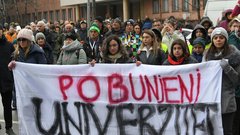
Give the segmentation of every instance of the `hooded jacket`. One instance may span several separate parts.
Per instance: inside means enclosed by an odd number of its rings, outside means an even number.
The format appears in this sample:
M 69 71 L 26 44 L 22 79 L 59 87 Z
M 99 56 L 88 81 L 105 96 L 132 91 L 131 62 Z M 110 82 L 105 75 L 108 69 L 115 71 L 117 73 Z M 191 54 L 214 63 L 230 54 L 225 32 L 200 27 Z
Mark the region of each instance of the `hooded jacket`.
M 196 32 L 199 28 L 203 34 L 203 37 L 201 37 L 205 39 L 205 45 L 210 43 L 211 42 L 210 38 L 207 33 L 206 29 L 200 24 L 197 24 L 192 32 L 191 38 L 189 40 L 190 44 L 193 45 L 193 41 L 197 38 L 196 36 Z
M 86 64 L 87 62 L 87 57 L 85 51 L 84 51 L 82 46 L 78 40 L 76 40 L 74 41 L 68 45 L 64 45 L 62 48 L 62 50 L 59 56 L 59 58 L 57 62 L 58 65 L 65 65 L 82 64 Z

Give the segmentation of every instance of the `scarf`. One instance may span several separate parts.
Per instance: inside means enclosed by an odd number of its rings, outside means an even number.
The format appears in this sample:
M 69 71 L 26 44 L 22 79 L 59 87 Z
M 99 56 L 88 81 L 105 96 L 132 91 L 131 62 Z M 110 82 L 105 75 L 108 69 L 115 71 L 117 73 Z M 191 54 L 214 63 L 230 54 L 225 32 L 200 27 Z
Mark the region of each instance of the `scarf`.
M 180 59 L 176 61 L 174 60 L 169 56 L 168 55 L 168 60 L 171 65 L 178 65 L 182 64 L 185 58 L 183 57 Z
M 122 54 L 120 53 L 118 53 L 114 55 L 108 55 L 110 61 L 113 61 L 111 62 L 116 63 L 117 59 L 121 58 L 122 56 Z

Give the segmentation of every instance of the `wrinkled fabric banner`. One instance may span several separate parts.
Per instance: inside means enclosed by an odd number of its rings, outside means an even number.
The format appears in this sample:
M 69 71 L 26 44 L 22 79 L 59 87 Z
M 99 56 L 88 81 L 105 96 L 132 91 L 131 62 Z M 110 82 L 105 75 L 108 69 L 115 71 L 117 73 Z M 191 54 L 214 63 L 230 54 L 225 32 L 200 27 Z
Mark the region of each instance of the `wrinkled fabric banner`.
M 161 134 L 166 135 L 172 134 L 191 135 L 222 135 L 221 107 L 220 102 L 221 94 L 222 70 L 218 61 L 212 61 L 203 63 L 177 66 L 160 66 L 142 65 L 138 67 L 134 64 L 97 64 L 93 67 L 87 64 L 81 65 L 42 65 L 36 64 L 16 63 L 16 67 L 13 71 L 17 96 L 17 102 L 18 110 L 20 135 L 58 135 L 56 134 L 76 135 L 157 135 Z

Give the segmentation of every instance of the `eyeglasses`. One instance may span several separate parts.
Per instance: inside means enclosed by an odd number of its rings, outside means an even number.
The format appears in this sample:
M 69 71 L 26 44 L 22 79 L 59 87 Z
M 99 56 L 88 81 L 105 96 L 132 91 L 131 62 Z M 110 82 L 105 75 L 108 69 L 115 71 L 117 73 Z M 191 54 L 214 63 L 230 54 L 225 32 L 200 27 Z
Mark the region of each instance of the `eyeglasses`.
M 28 40 L 25 38 L 18 38 L 17 41 L 20 42 L 22 41 L 23 42 Z

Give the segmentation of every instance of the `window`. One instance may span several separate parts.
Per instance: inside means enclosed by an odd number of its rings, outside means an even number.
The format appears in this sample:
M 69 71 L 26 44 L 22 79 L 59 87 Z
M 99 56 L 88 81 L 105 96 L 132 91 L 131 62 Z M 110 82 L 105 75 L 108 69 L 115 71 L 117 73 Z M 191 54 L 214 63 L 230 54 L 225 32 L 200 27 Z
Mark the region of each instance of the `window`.
M 48 20 L 48 12 L 44 12 L 43 15 L 43 19 Z
M 163 2 L 162 6 L 163 12 L 168 12 L 169 9 L 168 8 L 169 4 L 168 3 L 169 0 L 163 0 Z
M 59 14 L 60 16 L 59 12 L 61 11 L 57 10 L 55 12 L 55 17 L 58 22 L 60 19 L 60 17 Z
M 72 8 L 68 9 L 68 19 L 71 20 L 72 20 L 73 16 L 72 15 Z
M 178 11 L 179 9 L 179 0 L 173 0 L 172 4 L 173 2 L 173 11 Z
M 38 12 L 38 20 L 41 20 L 42 18 L 42 12 Z
M 199 7 L 200 3 L 199 2 L 201 1 L 197 0 L 192 0 L 192 8 L 193 10 L 197 10 Z
M 189 11 L 189 0 L 183 0 L 183 9 L 182 7 L 183 11 Z
M 153 0 L 152 2 L 152 6 L 153 14 L 155 14 L 159 13 L 159 0 Z
M 49 14 L 51 22 L 52 21 L 54 21 L 54 18 L 53 11 L 50 11 Z
M 62 20 L 66 20 L 66 9 L 63 9 L 62 12 Z

